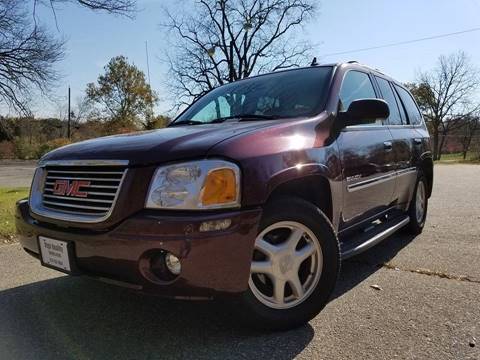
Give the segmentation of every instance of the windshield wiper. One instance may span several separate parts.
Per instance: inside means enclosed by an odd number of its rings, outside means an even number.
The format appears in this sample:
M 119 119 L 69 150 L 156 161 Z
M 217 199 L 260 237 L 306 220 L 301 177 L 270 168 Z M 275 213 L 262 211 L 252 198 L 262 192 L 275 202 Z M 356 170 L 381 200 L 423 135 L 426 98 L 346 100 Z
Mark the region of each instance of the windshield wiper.
M 194 120 L 179 120 L 181 121 L 176 121 L 170 124 L 169 127 L 184 125 L 198 125 L 205 124 L 205 122 Z
M 169 127 L 185 125 L 195 125 L 210 124 L 221 123 L 225 121 L 233 119 L 237 119 L 240 121 L 268 120 L 272 120 L 280 118 L 280 116 L 276 115 L 249 114 L 239 114 L 225 117 L 218 118 L 208 122 L 204 122 L 195 120 L 184 120 L 176 121 L 170 124 Z
M 234 119 L 239 119 L 239 121 L 260 120 L 272 120 L 277 119 L 280 117 L 277 115 L 272 115 L 252 114 L 237 114 L 239 115 L 235 115 L 224 117 L 218 118 L 210 122 L 211 123 L 218 123 L 223 122 L 227 120 Z

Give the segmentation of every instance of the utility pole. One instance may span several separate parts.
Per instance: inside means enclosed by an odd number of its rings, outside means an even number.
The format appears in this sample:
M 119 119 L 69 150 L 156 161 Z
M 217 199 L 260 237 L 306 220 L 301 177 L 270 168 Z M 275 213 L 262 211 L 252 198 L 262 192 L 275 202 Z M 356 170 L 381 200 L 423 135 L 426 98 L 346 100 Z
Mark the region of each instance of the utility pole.
M 151 85 L 150 78 L 149 59 L 148 44 L 147 40 L 146 42 L 145 40 L 146 59 L 147 65 L 147 71 L 148 81 L 149 85 Z
M 71 90 L 69 85 L 68 90 L 68 113 L 67 132 L 67 136 L 70 141 L 71 137 Z
M 150 71 L 149 64 L 149 58 L 148 45 L 148 41 L 145 41 L 146 60 L 147 66 L 148 85 L 151 87 Z M 151 104 L 150 111 L 145 114 L 147 127 L 148 127 L 153 116 L 153 104 Z

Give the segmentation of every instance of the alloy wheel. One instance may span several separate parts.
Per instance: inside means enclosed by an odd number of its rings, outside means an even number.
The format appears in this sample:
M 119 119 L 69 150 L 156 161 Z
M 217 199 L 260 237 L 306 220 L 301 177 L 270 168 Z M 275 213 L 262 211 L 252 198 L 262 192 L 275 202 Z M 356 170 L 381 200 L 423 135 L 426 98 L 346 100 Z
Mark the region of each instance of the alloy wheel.
M 266 306 L 276 309 L 284 309 L 294 307 L 308 298 L 315 288 L 322 272 L 323 262 L 323 255 L 318 239 L 310 229 L 301 223 L 290 221 L 283 221 L 272 224 L 262 231 L 256 238 L 249 282 L 249 287 L 256 298 Z
M 423 222 L 425 213 L 426 201 L 426 195 L 425 186 L 423 181 L 419 181 L 418 186 L 417 184 L 416 199 L 416 213 L 415 211 L 417 223 L 421 224 Z

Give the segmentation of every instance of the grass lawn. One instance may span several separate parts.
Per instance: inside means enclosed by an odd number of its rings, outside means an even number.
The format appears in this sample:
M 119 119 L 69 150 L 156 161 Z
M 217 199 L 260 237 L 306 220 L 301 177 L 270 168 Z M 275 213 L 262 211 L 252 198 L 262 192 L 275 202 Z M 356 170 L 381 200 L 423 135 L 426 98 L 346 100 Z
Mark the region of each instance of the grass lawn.
M 457 153 L 443 154 L 441 155 L 441 159 L 436 162 L 441 163 L 478 163 L 479 161 L 477 157 L 479 155 L 469 152 L 465 160 L 463 158 L 463 154 L 461 153 Z
M 14 240 L 15 228 L 14 220 L 15 204 L 17 200 L 27 197 L 30 189 L 23 187 L 20 188 L 0 188 L 0 244 L 12 242 Z

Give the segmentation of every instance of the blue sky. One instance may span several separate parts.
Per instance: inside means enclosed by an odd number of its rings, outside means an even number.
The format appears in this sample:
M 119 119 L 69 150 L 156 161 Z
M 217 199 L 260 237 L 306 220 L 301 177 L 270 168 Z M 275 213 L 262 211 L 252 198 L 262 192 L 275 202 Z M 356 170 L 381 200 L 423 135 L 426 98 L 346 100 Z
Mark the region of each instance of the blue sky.
M 355 59 L 378 69 L 403 82 L 412 81 L 418 71 L 433 67 L 439 55 L 463 50 L 471 57 L 472 63 L 480 68 L 480 31 L 417 43 L 336 56 L 322 57 L 322 54 L 332 53 L 386 44 L 480 27 L 480 0 L 404 0 L 400 1 L 380 0 L 325 0 L 320 2 L 320 12 L 300 33 L 316 45 L 316 54 L 322 62 L 335 62 Z M 167 70 L 160 60 L 167 45 L 158 24 L 163 20 L 162 6 L 174 7 L 176 2 L 171 0 L 139 0 L 141 10 L 134 20 L 89 11 L 73 5 L 66 5 L 57 10 L 58 30 L 51 12 L 45 8 L 40 10 L 41 19 L 52 31 L 67 39 L 67 55 L 59 66 L 63 78 L 59 88 L 55 90 L 61 103 L 70 83 L 73 102 L 83 94 L 86 84 L 95 80 L 109 59 L 117 55 L 125 55 L 146 73 L 145 41 L 148 41 L 150 56 L 150 73 L 152 86 L 162 97 L 166 97 L 164 83 Z M 40 100 L 36 109 L 37 116 L 58 116 L 58 105 Z M 156 109 L 161 112 L 170 107 L 164 99 Z

